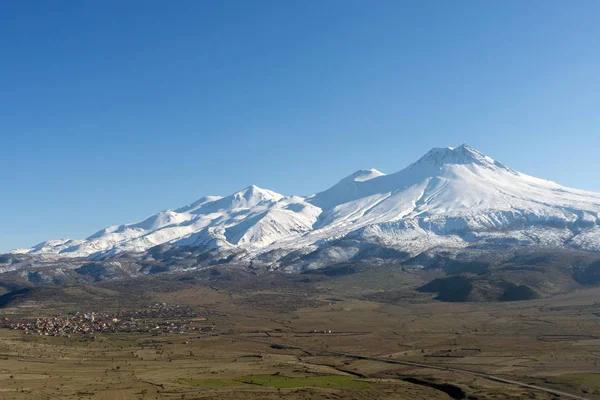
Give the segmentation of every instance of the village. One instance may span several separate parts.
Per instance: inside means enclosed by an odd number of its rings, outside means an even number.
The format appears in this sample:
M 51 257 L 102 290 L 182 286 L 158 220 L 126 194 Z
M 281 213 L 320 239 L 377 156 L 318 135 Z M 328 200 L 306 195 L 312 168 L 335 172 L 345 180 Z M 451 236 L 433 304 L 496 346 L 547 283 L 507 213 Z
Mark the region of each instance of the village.
M 55 336 L 65 336 L 70 337 L 71 334 L 116 333 L 145 333 L 160 334 L 177 333 L 181 334 L 193 332 L 214 330 L 214 326 L 209 323 L 207 316 L 195 314 L 189 307 L 177 305 L 168 305 L 164 303 L 158 303 L 139 310 L 122 310 L 115 313 L 97 312 L 93 311 L 83 312 L 78 311 L 70 315 L 21 319 L 13 319 L 5 317 L 0 320 L 0 328 L 6 328 L 19 331 L 26 335 Z

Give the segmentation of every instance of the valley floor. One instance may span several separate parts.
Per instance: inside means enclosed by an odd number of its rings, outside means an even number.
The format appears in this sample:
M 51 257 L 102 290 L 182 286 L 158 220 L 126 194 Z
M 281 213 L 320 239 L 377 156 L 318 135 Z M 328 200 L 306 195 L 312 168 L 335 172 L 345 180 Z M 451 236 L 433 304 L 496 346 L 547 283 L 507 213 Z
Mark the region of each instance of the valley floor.
M 279 398 L 304 399 L 552 399 L 562 398 L 600 399 L 600 287 L 547 299 L 506 303 L 442 303 L 420 294 L 406 297 L 360 296 L 360 285 L 365 284 L 357 275 L 322 281 L 307 291 L 303 285 L 276 285 L 277 289 L 262 288 L 226 289 L 209 285 L 196 285 L 150 294 L 148 299 L 169 304 L 184 304 L 210 317 L 204 322 L 215 330 L 165 334 L 139 333 L 117 333 L 73 334 L 69 337 L 25 335 L 16 330 L 0 329 L 0 399 L 275 399 Z M 26 318 L 74 311 L 78 306 L 74 304 L 51 305 L 32 301 L 0 310 L 0 318 Z M 524 387 L 509 381 L 517 381 L 542 388 Z M 491 375 L 507 380 L 502 382 L 485 376 Z

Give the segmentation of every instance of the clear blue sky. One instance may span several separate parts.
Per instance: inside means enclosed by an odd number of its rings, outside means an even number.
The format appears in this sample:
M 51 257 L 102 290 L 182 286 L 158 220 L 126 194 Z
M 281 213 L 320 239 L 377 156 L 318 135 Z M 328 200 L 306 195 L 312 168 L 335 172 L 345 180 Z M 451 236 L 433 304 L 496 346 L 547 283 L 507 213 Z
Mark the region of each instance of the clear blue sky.
M 136 221 L 163 209 L 179 207 L 207 194 L 227 195 L 252 183 L 285 194 L 303 195 L 323 190 L 357 169 L 373 167 L 387 173 L 398 171 L 433 147 L 455 146 L 464 142 L 518 170 L 580 189 L 600 191 L 599 163 L 600 135 L 600 1 L 529 1 L 354 1 L 350 0 L 304 1 L 199 1 L 95 1 L 67 0 L 55 2 L 3 1 L 0 10 L 0 250 L 32 245 L 45 239 L 67 237 L 82 238 L 107 225 Z

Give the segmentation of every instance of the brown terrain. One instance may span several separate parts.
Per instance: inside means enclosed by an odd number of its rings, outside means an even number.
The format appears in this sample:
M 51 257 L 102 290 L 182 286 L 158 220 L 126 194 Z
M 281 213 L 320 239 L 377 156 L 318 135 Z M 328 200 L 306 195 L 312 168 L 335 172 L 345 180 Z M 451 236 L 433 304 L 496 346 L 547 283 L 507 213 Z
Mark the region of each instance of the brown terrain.
M 434 299 L 435 295 L 414 290 L 428 280 L 397 267 L 342 269 L 340 273 L 320 273 L 293 275 L 276 273 L 257 275 L 225 267 L 211 270 L 83 285 L 33 288 L 3 299 L 0 319 L 0 399 L 230 399 L 406 399 L 600 399 L 600 287 L 590 287 L 552 297 L 510 302 L 442 302 Z

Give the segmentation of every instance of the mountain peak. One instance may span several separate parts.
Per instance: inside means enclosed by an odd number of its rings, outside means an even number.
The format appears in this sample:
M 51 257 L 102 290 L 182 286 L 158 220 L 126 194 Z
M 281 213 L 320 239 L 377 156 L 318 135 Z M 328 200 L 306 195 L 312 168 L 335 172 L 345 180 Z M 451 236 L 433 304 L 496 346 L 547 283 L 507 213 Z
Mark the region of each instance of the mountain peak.
M 277 201 L 284 197 L 284 196 L 278 193 L 265 189 L 263 189 L 255 185 L 251 185 L 235 193 L 230 197 L 231 203 L 237 207 L 251 207 L 261 202 L 266 201 Z
M 218 210 L 230 208 L 246 208 L 251 207 L 264 201 L 277 201 L 284 197 L 283 195 L 266 189 L 263 189 L 255 185 L 251 185 L 226 197 L 214 196 L 204 197 L 191 204 L 176 210 L 177 213 L 181 213 L 188 212 L 197 214 L 202 213 L 214 212 Z
M 485 155 L 477 150 L 464 143 L 457 147 L 433 148 L 411 166 L 413 167 L 420 165 L 430 165 L 436 167 L 440 167 L 444 165 L 451 164 L 461 165 L 472 164 L 478 165 L 485 168 L 492 169 L 501 169 L 513 173 L 514 171 L 490 157 Z
M 363 170 L 359 170 L 352 174 L 345 179 L 350 180 L 351 180 L 355 182 L 362 182 L 381 176 L 385 175 L 385 174 L 373 168 L 369 169 Z
M 422 158 L 417 161 L 417 163 L 428 162 L 426 163 L 443 164 L 451 163 L 456 164 L 463 164 L 470 163 L 487 159 L 491 160 L 491 158 L 487 157 L 478 151 L 465 144 L 462 144 L 457 147 L 433 148 L 425 154 Z
M 278 198 L 282 196 L 275 192 L 265 189 L 264 189 L 252 184 L 249 186 L 235 193 L 234 192 L 234 196 L 239 196 L 243 197 L 247 199 L 252 197 L 257 196 L 263 197 L 267 199 L 274 198 Z
M 308 198 L 311 203 L 316 206 L 324 209 L 328 209 L 339 203 L 339 199 L 355 198 L 360 191 L 358 187 L 375 180 L 380 177 L 385 176 L 385 174 L 375 169 L 368 169 L 366 170 L 359 170 L 341 180 L 335 185 L 324 191 L 311 196 Z

